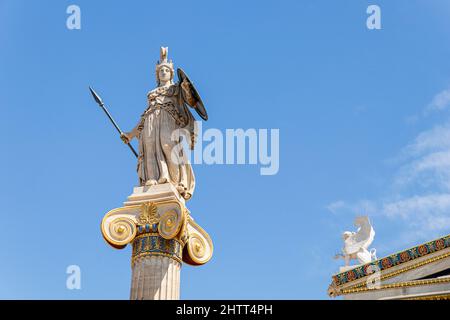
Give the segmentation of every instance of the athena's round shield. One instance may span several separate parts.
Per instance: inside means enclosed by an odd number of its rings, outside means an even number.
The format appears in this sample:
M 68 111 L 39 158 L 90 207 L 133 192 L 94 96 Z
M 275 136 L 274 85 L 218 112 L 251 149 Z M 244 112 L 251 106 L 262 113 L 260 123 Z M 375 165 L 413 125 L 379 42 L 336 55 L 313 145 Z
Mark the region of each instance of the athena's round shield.
M 208 116 L 205 108 L 201 98 L 198 92 L 189 78 L 181 68 L 177 68 L 177 73 L 180 84 L 184 81 L 186 81 L 190 84 L 191 94 L 195 100 L 195 102 L 193 106 L 192 106 L 203 120 L 208 120 Z M 184 93 L 182 90 L 182 92 L 184 98 Z

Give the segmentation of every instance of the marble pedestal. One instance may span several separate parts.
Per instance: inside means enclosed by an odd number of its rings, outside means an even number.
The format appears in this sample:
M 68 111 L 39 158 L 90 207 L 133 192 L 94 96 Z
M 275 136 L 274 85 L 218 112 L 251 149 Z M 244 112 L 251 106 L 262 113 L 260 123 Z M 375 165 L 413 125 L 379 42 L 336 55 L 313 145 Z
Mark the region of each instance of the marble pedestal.
M 134 188 L 133 192 L 124 203 L 124 206 L 109 211 L 102 220 L 101 229 L 104 238 L 113 248 L 120 249 L 131 243 L 133 248 L 131 261 L 132 273 L 130 299 L 161 300 L 167 300 L 180 299 L 180 271 L 183 262 L 192 265 L 202 265 L 211 259 L 213 251 L 213 245 L 210 237 L 193 219 L 185 204 L 184 200 L 173 185 L 167 183 L 161 185 L 138 187 Z

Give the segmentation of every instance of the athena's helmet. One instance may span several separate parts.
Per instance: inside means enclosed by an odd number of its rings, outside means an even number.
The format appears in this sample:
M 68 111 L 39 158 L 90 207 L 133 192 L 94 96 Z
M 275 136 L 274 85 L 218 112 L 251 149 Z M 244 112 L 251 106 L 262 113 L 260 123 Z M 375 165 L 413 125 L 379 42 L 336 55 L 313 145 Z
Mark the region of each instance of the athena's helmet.
M 157 62 L 156 67 L 156 79 L 158 86 L 160 83 L 159 76 L 159 72 L 160 68 L 164 66 L 169 68 L 171 72 L 171 82 L 173 82 L 174 75 L 174 71 L 173 64 L 172 60 L 169 61 L 167 57 L 168 57 L 168 47 L 161 47 L 160 50 L 160 60 Z

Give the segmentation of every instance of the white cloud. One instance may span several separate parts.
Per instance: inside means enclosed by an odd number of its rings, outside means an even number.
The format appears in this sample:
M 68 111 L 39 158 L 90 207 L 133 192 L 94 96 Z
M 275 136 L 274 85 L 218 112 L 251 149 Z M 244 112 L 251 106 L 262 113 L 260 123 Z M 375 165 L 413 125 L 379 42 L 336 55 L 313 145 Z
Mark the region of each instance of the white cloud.
M 388 224 L 394 221 L 400 222 L 401 228 L 398 235 L 395 236 L 396 242 L 400 238 L 404 244 L 409 243 L 416 243 L 420 240 L 427 240 L 446 233 L 450 230 L 450 193 L 437 193 L 439 194 L 420 195 L 416 195 L 409 197 L 405 197 L 394 200 L 381 199 L 376 201 L 365 200 L 354 203 L 345 202 L 341 200 L 330 204 L 326 207 L 335 214 L 350 215 L 350 216 L 361 215 L 368 215 L 371 217 L 377 217 L 378 225 Z
M 425 187 L 429 186 L 433 186 L 450 191 L 450 148 L 449 150 L 436 152 L 427 154 L 417 159 L 415 159 L 404 165 L 400 169 L 394 180 L 396 186 L 407 187 L 408 185 Z
M 341 200 L 330 203 L 326 208 L 335 215 L 340 214 L 344 214 L 351 213 L 354 215 L 374 215 L 378 212 L 376 204 L 372 201 L 368 200 L 361 200 L 355 203 L 349 203 Z
M 402 228 L 400 237 L 407 239 L 414 237 L 424 240 L 428 237 L 433 237 L 438 233 L 448 233 L 450 229 L 450 121 L 419 133 L 413 141 L 401 150 L 395 162 L 398 167 L 397 173 L 393 176 L 391 185 L 387 187 L 385 196 L 375 200 L 362 200 L 351 203 L 340 200 L 326 207 L 335 214 L 339 213 L 364 214 L 365 209 L 367 214 L 392 221 L 401 222 Z M 441 92 L 435 96 L 430 104 L 425 108 L 425 112 L 445 109 L 450 107 L 450 89 Z
M 434 97 L 427 107 L 426 106 L 425 113 L 427 113 L 433 111 L 440 111 L 445 109 L 450 106 L 450 88 L 445 90 L 444 90 L 436 95 Z
M 382 209 L 382 214 L 389 218 L 401 218 L 402 220 L 406 220 L 413 225 L 423 227 L 427 230 L 444 230 L 450 228 L 450 193 L 444 193 L 442 194 L 416 195 L 408 198 L 404 198 L 396 201 L 388 202 L 384 203 Z
M 333 202 L 326 206 L 327 209 L 334 214 L 338 214 L 340 210 L 344 209 L 346 208 L 346 204 L 344 201 L 340 200 L 338 201 Z
M 414 142 L 408 145 L 401 151 L 401 155 L 405 158 L 419 155 L 425 152 L 443 150 L 450 149 L 450 124 L 448 123 L 444 125 L 437 125 L 431 129 L 422 132 L 415 138 Z
M 436 126 L 430 130 L 420 133 L 412 143 L 402 150 L 404 158 L 396 174 L 393 178 L 393 188 L 395 192 L 389 196 L 389 200 L 383 199 L 379 201 L 380 214 L 390 219 L 400 219 L 404 222 L 405 232 L 416 234 L 427 235 L 435 234 L 436 231 L 448 232 L 450 228 L 450 125 Z
M 404 119 L 407 124 L 410 125 L 416 124 L 421 118 L 422 116 L 426 116 L 434 112 L 442 111 L 450 107 L 450 87 L 440 92 L 434 96 L 429 104 L 423 109 L 422 113 L 410 115 Z

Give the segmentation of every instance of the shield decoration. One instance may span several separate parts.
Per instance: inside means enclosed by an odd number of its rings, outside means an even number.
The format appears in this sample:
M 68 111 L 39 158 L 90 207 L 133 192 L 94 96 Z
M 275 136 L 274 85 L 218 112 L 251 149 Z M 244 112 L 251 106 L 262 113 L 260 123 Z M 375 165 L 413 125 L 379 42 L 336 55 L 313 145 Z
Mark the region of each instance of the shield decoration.
M 208 116 L 205 108 L 201 98 L 198 92 L 194 86 L 192 82 L 186 74 L 181 68 L 177 68 L 177 73 L 180 85 L 183 81 L 187 81 L 190 85 L 191 93 L 196 102 L 194 106 L 192 106 L 203 120 L 208 120 Z M 187 100 L 184 96 L 184 92 L 182 89 L 183 99 L 184 97 L 186 102 Z

